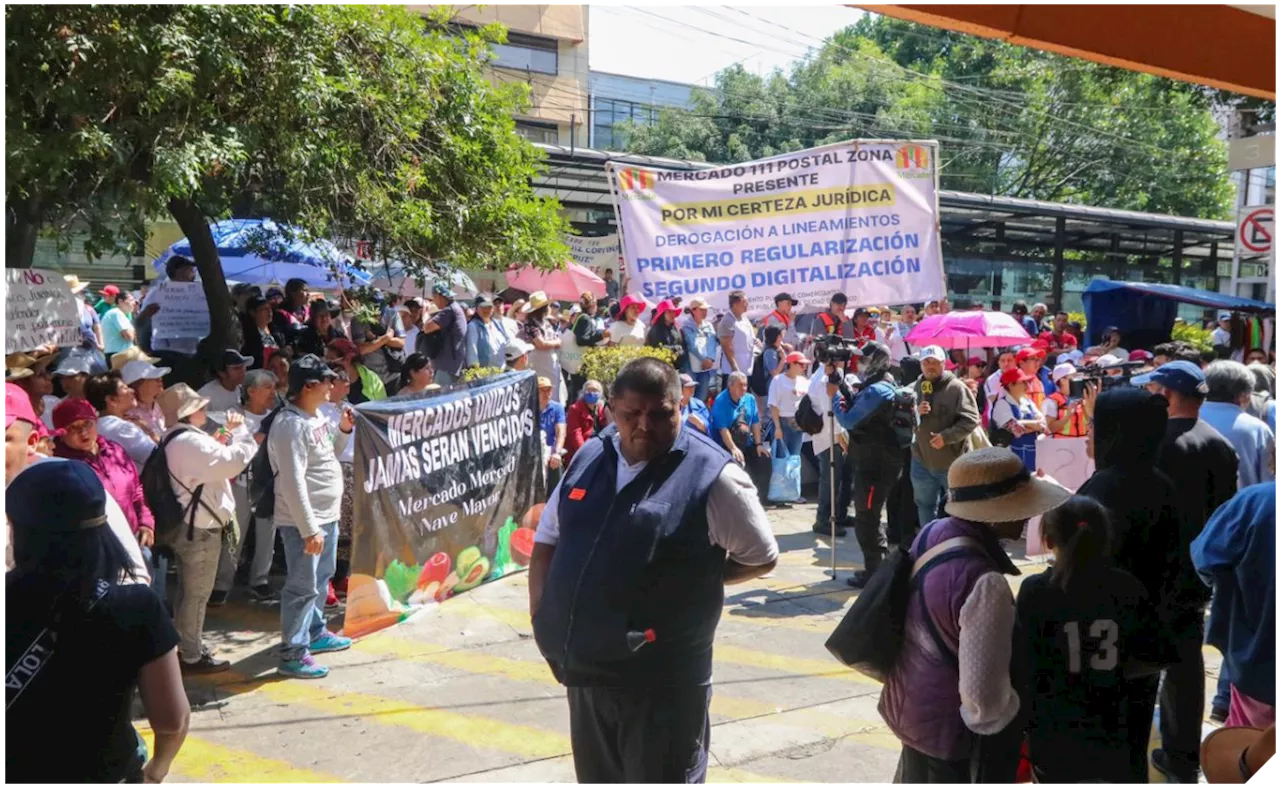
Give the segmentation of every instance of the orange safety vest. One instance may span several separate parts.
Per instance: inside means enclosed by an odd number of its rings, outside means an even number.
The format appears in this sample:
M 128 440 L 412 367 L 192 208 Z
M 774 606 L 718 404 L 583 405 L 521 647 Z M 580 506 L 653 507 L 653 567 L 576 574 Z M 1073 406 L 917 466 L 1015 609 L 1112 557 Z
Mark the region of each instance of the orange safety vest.
M 1072 416 L 1052 437 L 1082 437 L 1087 435 L 1084 424 L 1084 414 L 1082 408 L 1077 408 Z M 1059 418 L 1067 406 L 1067 398 L 1059 392 L 1055 392 L 1047 397 L 1056 403 L 1059 410 Z

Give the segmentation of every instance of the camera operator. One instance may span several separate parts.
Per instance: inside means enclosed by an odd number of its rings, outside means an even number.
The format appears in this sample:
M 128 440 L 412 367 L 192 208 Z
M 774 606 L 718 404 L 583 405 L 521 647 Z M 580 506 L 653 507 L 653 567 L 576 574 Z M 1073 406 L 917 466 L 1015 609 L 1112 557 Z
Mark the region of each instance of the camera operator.
M 1047 423 L 1047 433 L 1052 437 L 1084 437 L 1087 433 L 1082 399 L 1070 397 L 1070 384 L 1073 377 L 1077 375 L 1076 367 L 1068 363 L 1061 363 L 1054 367 L 1051 377 L 1056 387 L 1055 391 L 1046 397 L 1042 411 Z
M 841 379 L 850 386 L 857 387 L 858 377 L 845 371 L 849 362 L 838 353 L 832 357 L 829 342 L 819 339 L 814 346 L 815 359 L 822 362 L 811 380 L 808 395 L 815 413 L 823 418 L 824 427 L 822 431 L 811 436 L 813 450 L 819 461 L 819 488 L 816 518 L 812 528 L 815 533 L 830 535 L 832 470 L 831 463 L 835 462 L 835 537 L 843 537 L 847 534 L 848 515 L 851 498 L 853 466 L 849 459 L 849 440 L 847 432 L 841 427 L 836 426 L 833 446 L 831 428 L 826 418 L 831 409 L 831 397 L 828 393 L 828 380 Z M 851 347 L 847 352 L 854 353 Z
M 887 495 L 903 469 L 903 446 L 894 428 L 900 391 L 889 372 L 891 360 L 888 348 L 880 342 L 870 341 L 863 344 L 859 367 L 863 376 L 863 387 L 850 404 L 845 394 L 839 393 L 837 384 L 829 382 L 827 388 L 839 424 L 850 432 L 850 458 L 854 466 L 852 494 L 855 511 L 855 534 L 863 554 L 865 568 L 848 578 L 848 585 L 862 589 L 880 564 L 887 550 L 887 537 L 880 521 Z

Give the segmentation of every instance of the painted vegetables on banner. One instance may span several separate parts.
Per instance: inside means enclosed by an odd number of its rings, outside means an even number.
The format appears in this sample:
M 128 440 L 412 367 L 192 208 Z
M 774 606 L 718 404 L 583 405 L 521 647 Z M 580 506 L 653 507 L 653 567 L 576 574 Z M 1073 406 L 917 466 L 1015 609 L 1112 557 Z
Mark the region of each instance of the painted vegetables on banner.
M 935 142 L 848 141 L 751 162 L 693 170 L 669 170 L 614 163 L 607 164 L 631 291 L 652 303 L 674 297 L 703 297 L 716 309 L 727 309 L 730 291 L 744 290 L 753 311 L 773 309 L 773 296 L 786 291 L 806 306 L 825 307 L 835 292 L 846 293 L 850 307 L 927 301 L 944 295 L 936 179 L 937 147 Z
M 528 371 L 502 374 L 415 397 L 367 403 L 356 408 L 353 535 L 345 633 L 355 638 L 403 620 L 416 610 L 529 566 L 537 517 L 535 502 L 545 498 L 541 464 L 542 453 L 535 374 Z

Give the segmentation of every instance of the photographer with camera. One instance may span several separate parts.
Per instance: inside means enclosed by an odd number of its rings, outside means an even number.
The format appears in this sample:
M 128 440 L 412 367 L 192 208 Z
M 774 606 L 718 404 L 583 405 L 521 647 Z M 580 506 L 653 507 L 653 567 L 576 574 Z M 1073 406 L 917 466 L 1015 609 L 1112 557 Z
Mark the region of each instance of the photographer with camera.
M 1047 425 L 1047 433 L 1052 437 L 1082 437 L 1086 435 L 1086 423 L 1082 399 L 1070 396 L 1071 380 L 1077 373 L 1076 367 L 1068 363 L 1061 363 L 1054 367 L 1051 377 L 1057 389 L 1044 399 L 1043 412 Z
M 909 446 L 916 424 L 914 398 L 909 389 L 900 389 L 888 371 L 892 359 L 886 345 L 870 340 L 863 345 L 860 361 L 864 387 L 851 401 L 835 382 L 829 382 L 827 388 L 838 423 L 850 433 L 850 457 L 854 465 L 852 492 L 855 510 L 855 534 L 863 554 L 865 568 L 848 579 L 848 585 L 862 589 L 879 566 L 887 550 L 887 538 L 880 521 L 888 494 L 902 471 L 903 449 Z
M 853 389 L 860 385 L 857 376 L 846 371 L 850 358 L 859 351 L 836 335 L 826 335 L 815 338 L 814 356 L 819 365 L 810 382 L 807 396 L 814 412 L 823 422 L 822 431 L 811 434 L 813 451 L 819 462 L 819 489 L 815 522 L 812 529 L 815 533 L 830 535 L 833 475 L 835 488 L 835 537 L 846 536 L 852 490 L 853 465 L 849 457 L 849 437 L 844 429 L 837 426 L 833 429 L 826 416 L 831 412 L 831 397 L 828 393 L 828 380 L 840 381 L 849 391 L 849 398 L 853 399 Z M 834 473 L 831 465 L 834 461 Z

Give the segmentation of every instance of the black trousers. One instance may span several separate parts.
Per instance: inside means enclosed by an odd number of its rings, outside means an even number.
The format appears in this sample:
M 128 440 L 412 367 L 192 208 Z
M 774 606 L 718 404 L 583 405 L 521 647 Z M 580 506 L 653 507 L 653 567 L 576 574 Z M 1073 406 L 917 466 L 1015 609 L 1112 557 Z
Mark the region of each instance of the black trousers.
M 1165 671 L 1159 695 L 1161 747 L 1169 757 L 1180 778 L 1194 782 L 1199 765 L 1205 690 L 1204 658 L 1201 650 L 1204 636 L 1203 616 L 1198 616 L 1190 631 L 1184 631 L 1176 646 L 1179 662 L 1168 667 Z
M 567 398 L 565 402 L 566 408 L 573 403 L 577 401 L 579 395 L 587 380 L 585 377 L 579 374 L 572 374 L 565 372 L 564 374 L 567 385 Z
M 865 456 L 855 458 L 852 495 L 855 512 L 854 522 L 855 534 L 864 558 L 864 565 L 867 572 L 874 573 L 887 551 L 887 539 L 885 531 L 880 522 L 886 501 L 902 470 L 900 457 L 895 454 L 886 454 L 877 458 Z
M 894 779 L 897 784 L 1015 784 L 1024 733 L 1023 715 L 1020 714 L 1016 720 L 999 733 L 988 736 L 974 736 L 970 757 L 962 760 L 950 761 L 932 757 L 904 745 Z
M 1149 781 L 1148 748 L 1159 686 L 1159 675 L 1128 680 L 1127 707 L 1128 736 L 1130 752 L 1131 778 L 1133 782 L 1145 783 Z
M 772 462 L 770 457 L 759 455 L 755 445 L 742 450 L 744 458 L 745 468 L 757 490 L 758 498 L 763 508 L 768 506 L 768 491 L 772 470 Z
M 706 780 L 710 731 L 709 705 L 712 688 L 708 686 L 658 688 L 631 688 L 569 687 L 567 691 L 570 711 L 571 740 L 576 774 L 579 783 L 676 783 L 701 784 Z

